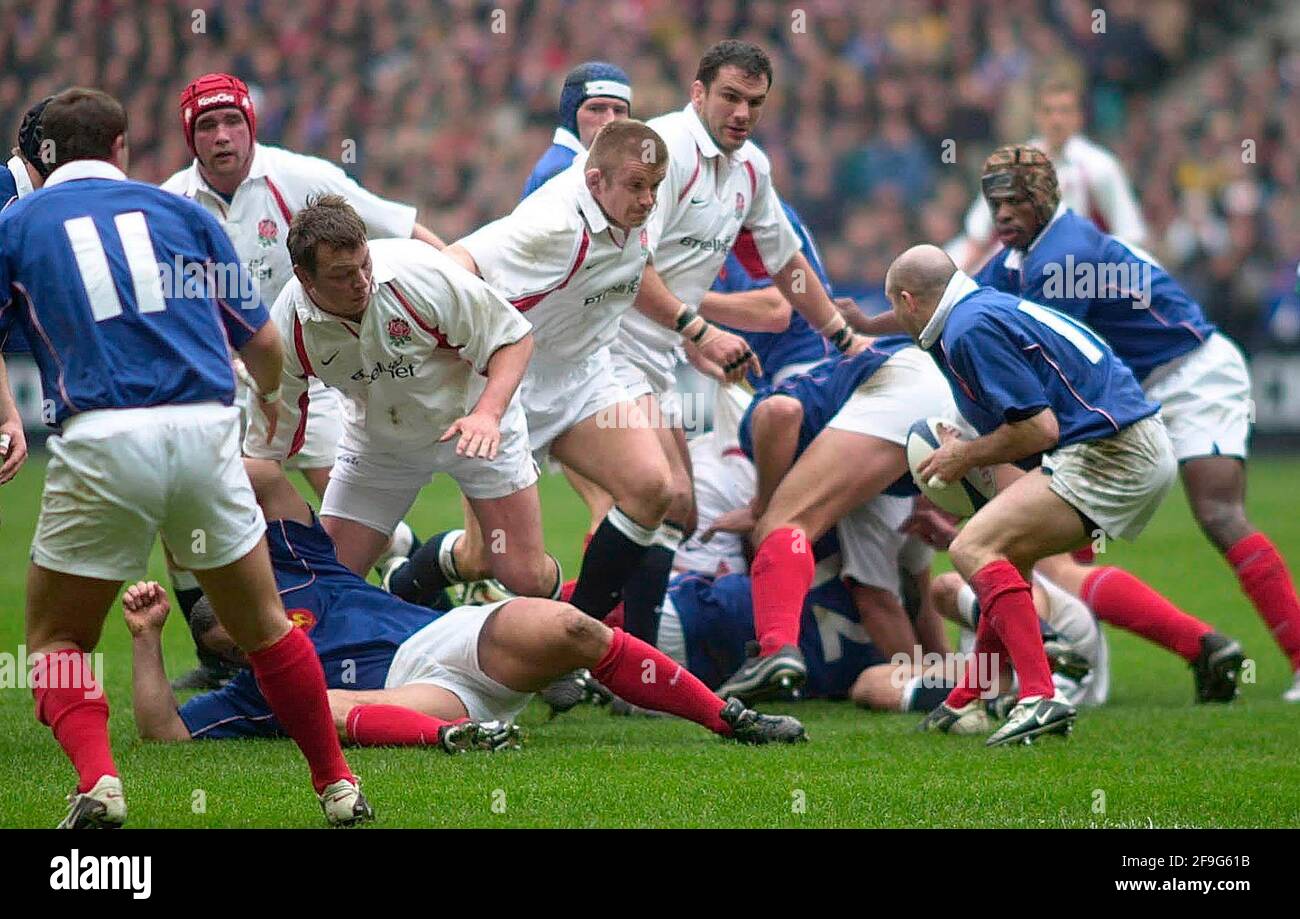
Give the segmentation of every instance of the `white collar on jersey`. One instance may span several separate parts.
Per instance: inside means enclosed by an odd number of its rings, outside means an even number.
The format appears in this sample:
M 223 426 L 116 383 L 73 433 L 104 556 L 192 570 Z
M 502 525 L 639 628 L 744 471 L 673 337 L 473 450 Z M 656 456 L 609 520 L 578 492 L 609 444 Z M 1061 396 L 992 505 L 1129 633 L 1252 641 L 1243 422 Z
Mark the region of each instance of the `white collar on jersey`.
M 569 130 L 563 127 L 557 127 L 553 136 L 553 143 L 561 146 L 578 153 L 583 153 L 585 149 L 578 138 L 573 135 Z
M 921 347 L 926 350 L 930 349 L 940 337 L 948 317 L 956 303 L 972 292 L 978 289 L 978 284 L 968 275 L 958 269 L 949 281 L 933 315 L 922 331 L 918 340 Z
M 688 103 L 683 110 L 687 115 L 687 127 L 702 155 L 707 158 L 723 155 L 700 118 L 692 103 Z
M 107 161 L 95 159 L 83 159 L 70 162 L 55 169 L 45 182 L 43 187 L 50 187 L 68 181 L 90 178 L 99 178 L 121 180 L 126 180 L 127 176 L 119 169 Z
M 1004 263 L 1005 269 L 1019 271 L 1023 269 L 1024 260 L 1028 252 L 1038 245 L 1054 224 L 1070 209 L 1065 202 L 1061 199 L 1053 216 L 1046 226 L 1038 234 L 1026 250 L 1011 249 Z
M 14 178 L 18 199 L 32 193 L 34 189 L 24 160 L 19 156 L 15 155 L 8 160 L 7 167 Z
M 188 186 L 185 192 L 185 197 L 194 197 L 201 189 L 213 195 L 219 194 L 203 180 L 199 167 L 199 161 L 195 157 L 189 170 L 188 181 Z M 265 177 L 268 173 L 267 164 L 267 156 L 261 152 L 263 148 L 260 143 L 254 142 L 252 158 L 248 175 L 244 181 Z

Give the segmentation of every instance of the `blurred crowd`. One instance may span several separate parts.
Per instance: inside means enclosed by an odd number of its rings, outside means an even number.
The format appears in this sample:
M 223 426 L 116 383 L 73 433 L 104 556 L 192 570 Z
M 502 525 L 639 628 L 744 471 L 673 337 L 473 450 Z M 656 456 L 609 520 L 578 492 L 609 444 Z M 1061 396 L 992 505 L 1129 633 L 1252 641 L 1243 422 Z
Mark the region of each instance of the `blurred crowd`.
M 756 40 L 773 56 L 777 82 L 756 138 L 772 158 L 778 187 L 813 228 L 835 284 L 870 301 L 890 258 L 915 240 L 944 242 L 956 235 L 978 185 L 978 167 L 993 146 L 1033 134 L 1033 86 L 1049 72 L 1072 71 L 1086 90 L 1090 136 L 1115 152 L 1128 171 L 1151 228 L 1154 252 L 1198 295 L 1214 319 L 1246 344 L 1300 339 L 1295 270 L 1300 248 L 1300 47 L 1276 39 L 1252 62 L 1230 59 L 1223 51 L 1275 5 L 1214 0 L 787 0 L 294 0 L 216 0 L 167 3 L 148 0 L 8 0 L 0 5 L 0 124 L 12 136 L 28 103 L 72 83 L 104 87 L 128 105 L 133 176 L 159 182 L 189 161 L 176 112 L 177 92 L 194 76 L 217 69 L 236 73 L 255 87 L 259 140 L 332 159 L 376 192 L 419 206 L 422 221 L 450 241 L 513 207 L 533 162 L 550 143 L 562 75 L 583 59 L 608 59 L 626 68 L 634 84 L 633 116 L 648 117 L 683 106 L 699 55 L 723 36 Z

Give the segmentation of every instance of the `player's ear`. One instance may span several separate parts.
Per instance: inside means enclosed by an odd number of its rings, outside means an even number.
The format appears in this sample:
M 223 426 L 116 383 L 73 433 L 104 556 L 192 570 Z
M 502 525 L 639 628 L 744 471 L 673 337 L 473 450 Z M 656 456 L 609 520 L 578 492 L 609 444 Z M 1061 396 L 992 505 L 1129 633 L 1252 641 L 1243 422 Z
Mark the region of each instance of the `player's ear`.
M 587 188 L 594 195 L 599 191 L 601 183 L 601 171 L 596 168 L 590 168 L 585 171 L 584 176 Z
M 120 134 L 114 140 L 111 147 L 110 158 L 110 162 L 126 173 L 129 165 L 129 151 L 126 134 Z
M 693 104 L 698 109 L 703 103 L 704 99 L 707 94 L 707 89 L 701 81 L 694 80 L 690 88 L 690 97 Z

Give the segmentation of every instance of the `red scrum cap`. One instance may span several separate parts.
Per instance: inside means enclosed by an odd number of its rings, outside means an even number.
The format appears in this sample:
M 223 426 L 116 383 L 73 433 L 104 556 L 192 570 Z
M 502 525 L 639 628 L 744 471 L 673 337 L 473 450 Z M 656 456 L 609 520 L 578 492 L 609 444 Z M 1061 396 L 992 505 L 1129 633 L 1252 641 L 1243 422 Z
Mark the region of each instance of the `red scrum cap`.
M 247 121 L 252 139 L 256 141 L 256 114 L 248 87 L 242 80 L 225 73 L 211 73 L 200 77 L 189 84 L 180 94 L 180 117 L 185 138 L 191 153 L 195 152 L 193 139 L 194 123 L 200 115 L 210 110 L 232 106 L 240 109 Z

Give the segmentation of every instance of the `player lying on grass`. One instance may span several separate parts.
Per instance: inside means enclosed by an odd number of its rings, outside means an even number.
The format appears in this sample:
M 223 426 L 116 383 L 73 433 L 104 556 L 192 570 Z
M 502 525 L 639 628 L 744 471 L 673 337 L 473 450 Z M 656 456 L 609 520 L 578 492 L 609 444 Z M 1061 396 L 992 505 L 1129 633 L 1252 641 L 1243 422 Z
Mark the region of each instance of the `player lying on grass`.
M 724 515 L 710 529 L 747 533 L 756 549 L 751 570 L 759 650 L 724 686 L 724 692 L 752 693 L 800 680 L 806 670 L 799 653 L 799 609 L 813 578 L 814 562 L 809 547 L 835 526 L 845 553 L 845 575 L 854 581 L 855 600 L 866 610 L 865 626 L 886 653 L 909 650 L 914 643 L 898 599 L 897 566 L 881 559 L 898 553 L 882 551 L 884 544 L 904 538 L 897 530 L 909 516 L 914 488 L 908 476 L 904 445 L 908 431 L 918 412 L 954 418 L 956 409 L 942 377 L 927 356 L 901 336 L 878 340 L 857 356 L 825 362 L 807 374 L 791 378 L 751 403 L 740 426 L 740 443 L 757 467 L 757 493 L 749 508 Z
M 1300 702 L 1300 602 L 1286 564 L 1269 538 L 1250 525 L 1245 508 L 1247 452 L 1252 413 L 1250 374 L 1239 348 L 1205 318 L 1202 308 L 1148 253 L 1102 232 L 1086 217 L 1065 205 L 1051 160 L 1036 148 L 1019 145 L 999 148 L 987 159 L 981 183 L 1004 247 L 975 277 L 976 282 L 1035 301 L 1088 324 L 1132 370 L 1150 400 L 1160 403 L 1191 510 L 1203 532 L 1231 566 L 1245 592 L 1288 659 L 1296 680 L 1284 698 Z M 1094 585 L 1096 608 L 1102 619 L 1151 636 L 1178 631 L 1176 623 L 1166 621 L 1162 604 L 1131 578 L 1120 573 Z M 1219 658 L 1241 657 L 1240 645 L 1211 643 L 1209 653 Z M 1193 636 L 1175 649 L 1191 662 L 1202 649 Z
M 322 524 L 336 544 L 339 560 L 354 572 L 366 573 L 384 550 L 395 528 L 433 474 L 444 471 L 454 478 L 486 532 L 509 532 L 503 551 L 490 554 L 491 573 L 517 594 L 553 596 L 560 588 L 559 566 L 543 549 L 536 465 L 529 452 L 527 428 L 516 391 L 533 348 L 529 325 L 512 305 L 441 252 L 417 240 L 367 240 L 366 224 L 341 196 L 327 194 L 295 214 L 286 242 L 295 272 L 270 310 L 287 350 L 278 406 L 283 419 L 273 437 L 255 418 L 244 439 L 245 455 L 282 461 L 302 445 L 313 377 L 342 393 L 348 403 L 338 458 L 321 504 Z
M 989 737 L 988 745 L 1027 741 L 1042 733 L 1068 733 L 1078 712 L 1053 686 L 1027 579 L 1038 560 L 1087 545 L 1100 533 L 1133 540 L 1145 527 L 1177 475 L 1172 446 L 1155 403 L 1146 399 L 1131 372 L 1090 329 L 1052 310 L 978 285 L 957 268 L 940 248 L 923 244 L 900 254 L 887 272 L 886 291 L 898 320 L 940 365 L 963 417 L 982 435 L 966 441 L 945 429 L 942 445 L 916 471 L 923 482 L 956 482 L 973 467 L 1013 463 L 1042 452 L 1044 468 L 1018 478 L 973 515 L 948 549 L 955 568 L 974 589 L 982 609 L 974 654 L 1009 657 L 1019 680 L 1019 701 L 1004 726 Z M 973 709 L 987 689 L 974 662 L 947 700 L 926 718 L 924 726 L 946 731 Z
M 734 699 L 725 702 L 668 657 L 619 629 L 610 629 L 566 603 L 521 597 L 481 606 L 460 607 L 442 615 L 395 597 L 371 585 L 339 563 L 331 540 L 306 504 L 274 463 L 249 459 L 245 462 L 270 526 L 268 536 L 276 582 L 293 624 L 306 632 L 321 659 L 338 736 L 361 745 L 437 745 L 450 752 L 471 748 L 497 749 L 517 742 L 513 721 L 534 693 L 575 668 L 588 668 L 604 684 L 634 705 L 690 719 L 718 734 L 746 743 L 794 742 L 806 739 L 803 727 L 792 717 L 759 715 Z M 163 671 L 160 637 L 168 606 L 165 592 L 154 582 L 142 582 L 129 590 L 122 605 L 133 637 L 134 693 L 137 728 L 144 739 L 171 740 L 279 735 L 280 731 L 249 672 L 242 672 L 222 689 L 192 698 L 179 708 Z M 227 655 L 233 647 L 223 628 L 202 616 L 197 642 Z

